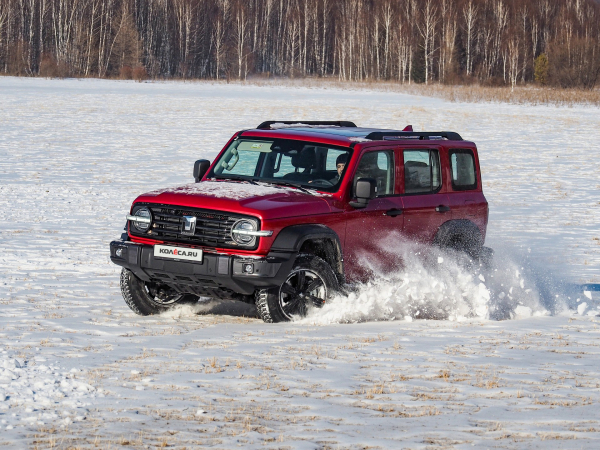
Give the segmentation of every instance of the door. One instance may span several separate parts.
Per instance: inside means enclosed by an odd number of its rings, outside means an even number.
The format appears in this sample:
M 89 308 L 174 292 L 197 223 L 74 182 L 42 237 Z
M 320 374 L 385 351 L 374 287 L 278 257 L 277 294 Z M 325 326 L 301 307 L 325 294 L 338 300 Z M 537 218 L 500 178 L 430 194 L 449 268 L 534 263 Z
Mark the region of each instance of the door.
M 390 250 L 394 242 L 398 241 L 402 232 L 403 223 L 402 204 L 401 197 L 395 195 L 395 159 L 393 150 L 369 151 L 362 155 L 353 177 L 352 189 L 359 178 L 374 178 L 377 182 L 377 197 L 371 200 L 365 208 L 361 209 L 350 208 L 346 213 L 346 236 L 344 248 L 344 258 L 345 270 L 349 281 L 365 281 L 374 273 L 386 272 L 394 268 L 394 264 L 390 264 Z
M 412 241 L 428 244 L 432 242 L 440 225 L 451 218 L 448 195 L 440 192 L 442 188 L 442 175 L 439 149 L 405 149 L 401 151 L 402 158 L 404 194 L 402 198 L 404 214 L 403 232 L 406 238 Z

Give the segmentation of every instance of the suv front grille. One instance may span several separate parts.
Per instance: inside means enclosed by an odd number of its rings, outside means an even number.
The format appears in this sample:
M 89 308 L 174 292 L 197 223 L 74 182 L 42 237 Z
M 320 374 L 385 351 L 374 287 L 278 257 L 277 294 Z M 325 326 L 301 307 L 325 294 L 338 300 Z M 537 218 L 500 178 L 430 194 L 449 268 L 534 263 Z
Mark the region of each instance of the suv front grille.
M 134 206 L 146 206 L 151 210 L 153 218 L 151 232 L 145 233 L 137 231 L 134 227 L 130 227 L 131 235 L 147 238 L 194 245 L 224 248 L 241 248 L 231 239 L 231 231 L 234 223 L 245 216 L 195 208 L 170 205 L 160 205 L 139 203 Z M 183 216 L 196 216 L 195 235 L 187 235 L 182 233 L 184 222 Z M 252 249 L 247 247 L 243 249 Z

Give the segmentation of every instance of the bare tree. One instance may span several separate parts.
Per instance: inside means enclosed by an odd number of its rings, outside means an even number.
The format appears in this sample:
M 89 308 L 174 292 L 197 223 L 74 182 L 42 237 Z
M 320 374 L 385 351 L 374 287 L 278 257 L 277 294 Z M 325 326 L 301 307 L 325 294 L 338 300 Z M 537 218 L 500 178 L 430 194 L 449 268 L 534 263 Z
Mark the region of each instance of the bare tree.
M 438 64 L 439 81 L 444 81 L 448 70 L 452 67 L 455 50 L 457 28 L 455 14 L 452 0 L 442 0 L 441 5 L 441 18 L 442 24 L 441 37 L 442 41 L 440 46 L 441 50 Z
M 465 27 L 466 37 L 466 72 L 467 76 L 471 75 L 472 71 L 472 51 L 474 31 L 476 23 L 477 18 L 478 8 L 474 5 L 472 0 L 469 0 L 463 9 L 463 14 Z
M 388 0 L 383 4 L 382 17 L 382 25 L 384 29 L 384 67 L 383 71 L 385 79 L 389 78 L 388 69 L 390 57 L 390 38 L 391 34 L 392 22 L 393 13 L 391 4 Z
M 214 44 L 216 65 L 215 68 L 215 78 L 219 80 L 223 62 L 226 57 L 226 44 L 225 40 L 229 16 L 229 9 L 230 7 L 229 0 L 217 0 L 217 6 L 218 8 L 216 20 L 214 27 L 212 38 Z
M 432 5 L 432 0 L 426 0 L 425 5 L 421 12 L 421 20 L 417 22 L 417 27 L 422 39 L 422 45 L 424 53 L 425 69 L 425 84 L 428 84 L 430 68 L 432 67 L 432 58 L 435 50 L 434 45 L 434 34 L 435 28 L 439 20 L 437 16 L 437 8 Z
M 533 60 L 543 52 L 547 54 L 550 68 L 548 83 L 558 85 L 588 86 L 593 83 L 596 57 L 600 52 L 600 4 L 594 0 L 375 0 L 162 0 L 0 0 L 0 71 L 16 75 L 63 74 L 106 77 L 118 76 L 124 66 L 142 65 L 152 77 L 245 77 L 252 73 L 283 76 L 337 76 L 341 80 L 396 79 L 400 82 L 453 82 L 463 75 L 512 85 L 534 81 Z
M 508 75 L 510 82 L 511 86 L 511 90 L 514 90 L 518 77 L 520 71 L 519 60 L 519 40 L 518 35 L 514 34 L 510 39 L 509 39 L 506 52 L 506 58 L 508 62 Z
M 248 26 L 248 20 L 244 2 L 237 2 L 235 10 L 235 30 L 236 46 L 238 65 L 238 79 L 246 78 L 246 48 L 248 36 L 247 30 Z

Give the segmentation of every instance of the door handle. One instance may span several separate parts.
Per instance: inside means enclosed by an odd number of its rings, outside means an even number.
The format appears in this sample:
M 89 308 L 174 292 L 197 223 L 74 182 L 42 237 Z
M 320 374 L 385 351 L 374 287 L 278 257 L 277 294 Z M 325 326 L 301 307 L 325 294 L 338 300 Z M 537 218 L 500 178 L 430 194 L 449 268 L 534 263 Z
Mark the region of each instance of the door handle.
M 450 207 L 445 205 L 441 205 L 435 208 L 437 212 L 443 213 L 448 212 L 450 211 Z
M 395 217 L 402 214 L 403 212 L 403 210 L 394 208 L 395 209 L 391 209 L 385 212 L 385 215 L 393 217 Z

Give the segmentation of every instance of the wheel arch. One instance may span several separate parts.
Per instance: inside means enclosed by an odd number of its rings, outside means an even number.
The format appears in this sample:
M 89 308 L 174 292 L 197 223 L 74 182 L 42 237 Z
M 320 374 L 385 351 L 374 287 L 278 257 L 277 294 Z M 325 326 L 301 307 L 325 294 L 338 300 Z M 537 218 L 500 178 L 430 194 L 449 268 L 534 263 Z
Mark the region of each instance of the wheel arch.
M 325 225 L 319 224 L 301 224 L 287 227 L 280 231 L 274 241 L 269 254 L 271 256 L 283 253 L 293 253 L 298 254 L 302 253 L 311 254 L 320 257 L 328 263 L 336 274 L 339 282 L 343 282 L 344 276 L 342 247 L 339 237 L 335 231 Z

